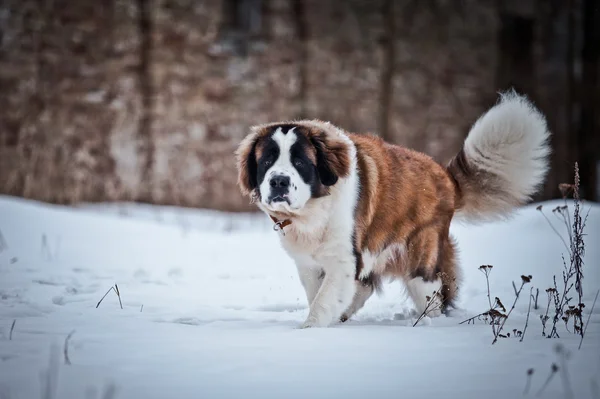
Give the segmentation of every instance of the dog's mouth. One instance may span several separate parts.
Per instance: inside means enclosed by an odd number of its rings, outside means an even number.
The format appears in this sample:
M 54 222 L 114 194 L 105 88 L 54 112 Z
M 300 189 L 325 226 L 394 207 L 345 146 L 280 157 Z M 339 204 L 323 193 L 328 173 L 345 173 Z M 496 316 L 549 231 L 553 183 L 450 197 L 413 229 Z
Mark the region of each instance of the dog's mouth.
M 288 204 L 289 205 L 291 205 L 289 198 L 290 197 L 286 194 L 282 194 L 284 195 L 277 195 L 273 197 L 269 200 L 269 204 L 275 203 L 279 203 L 284 202 Z

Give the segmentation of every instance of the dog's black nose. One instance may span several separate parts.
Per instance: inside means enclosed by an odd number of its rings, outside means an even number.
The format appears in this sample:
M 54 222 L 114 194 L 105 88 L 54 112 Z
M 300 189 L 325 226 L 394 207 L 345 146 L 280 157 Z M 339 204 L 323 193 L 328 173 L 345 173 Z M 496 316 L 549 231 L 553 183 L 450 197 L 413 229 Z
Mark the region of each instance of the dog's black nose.
M 271 178 L 270 182 L 270 186 L 273 188 L 285 188 L 289 187 L 290 183 L 290 178 L 287 176 L 279 175 Z

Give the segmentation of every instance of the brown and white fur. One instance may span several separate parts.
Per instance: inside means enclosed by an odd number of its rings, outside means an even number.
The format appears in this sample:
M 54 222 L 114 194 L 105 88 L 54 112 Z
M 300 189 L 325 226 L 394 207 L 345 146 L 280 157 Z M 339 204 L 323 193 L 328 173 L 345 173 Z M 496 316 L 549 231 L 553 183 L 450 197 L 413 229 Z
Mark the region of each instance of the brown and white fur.
M 237 149 L 238 182 L 242 192 L 252 197 L 260 208 L 282 227 L 280 238 L 283 247 L 295 262 L 309 305 L 309 314 L 302 327 L 321 327 L 350 318 L 380 286 L 383 278 L 402 279 L 418 313 L 422 313 L 430 300 L 436 309 L 428 316 L 437 316 L 456 300 L 460 280 L 453 239 L 448 232 L 454 214 L 475 222 L 509 217 L 514 208 L 527 202 L 543 182 L 548 168 L 549 134 L 544 116 L 525 98 L 511 92 L 501 95 L 500 101 L 476 121 L 458 154 L 444 168 L 424 154 L 386 143 L 377 136 L 352 134 L 327 122 L 308 120 L 270 123 L 254 127 Z

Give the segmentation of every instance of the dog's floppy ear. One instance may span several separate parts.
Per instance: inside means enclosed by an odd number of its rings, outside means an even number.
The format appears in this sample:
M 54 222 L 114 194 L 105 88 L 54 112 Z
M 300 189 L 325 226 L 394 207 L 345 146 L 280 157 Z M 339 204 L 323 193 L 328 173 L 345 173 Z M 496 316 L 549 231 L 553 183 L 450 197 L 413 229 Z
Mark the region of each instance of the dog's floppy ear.
M 257 172 L 256 149 L 257 142 L 259 137 L 257 132 L 253 131 L 243 139 L 235 152 L 238 172 L 238 185 L 243 195 L 250 195 L 257 187 Z
M 341 139 L 333 136 L 324 132 L 319 132 L 311 136 L 311 141 L 316 150 L 317 169 L 321 183 L 326 186 L 332 186 L 341 178 L 348 176 L 350 169 L 350 156 L 348 144 Z

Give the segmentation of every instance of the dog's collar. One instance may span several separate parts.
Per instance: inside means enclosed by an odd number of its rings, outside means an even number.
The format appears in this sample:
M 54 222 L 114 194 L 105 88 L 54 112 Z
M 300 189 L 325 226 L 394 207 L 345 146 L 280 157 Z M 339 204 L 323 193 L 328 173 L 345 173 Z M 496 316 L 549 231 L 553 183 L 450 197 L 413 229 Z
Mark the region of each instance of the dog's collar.
M 292 223 L 291 219 L 286 219 L 282 221 L 278 220 L 275 216 L 269 215 L 274 224 L 273 229 L 276 231 L 281 231 L 281 233 L 285 235 L 283 228 L 291 224 L 293 224 Z

